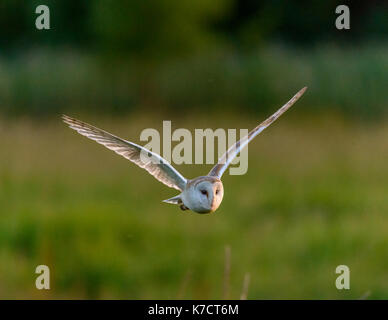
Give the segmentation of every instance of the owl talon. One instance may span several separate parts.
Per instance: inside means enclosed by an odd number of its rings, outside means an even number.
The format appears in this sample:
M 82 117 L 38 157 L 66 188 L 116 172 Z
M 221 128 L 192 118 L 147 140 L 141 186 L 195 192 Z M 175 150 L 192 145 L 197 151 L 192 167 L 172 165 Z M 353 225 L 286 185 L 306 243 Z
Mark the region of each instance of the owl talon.
M 190 208 L 188 208 L 182 204 L 181 206 L 180 204 L 180 209 L 184 211 L 184 210 L 188 210 Z

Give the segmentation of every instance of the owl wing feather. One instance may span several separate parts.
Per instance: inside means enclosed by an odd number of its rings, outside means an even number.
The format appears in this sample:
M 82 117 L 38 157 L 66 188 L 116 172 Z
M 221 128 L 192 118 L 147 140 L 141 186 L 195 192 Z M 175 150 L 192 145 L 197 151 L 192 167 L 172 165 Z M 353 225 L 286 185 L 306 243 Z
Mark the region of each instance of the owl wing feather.
M 270 117 L 261 123 L 251 131 L 248 134 L 233 145 L 219 158 L 218 162 L 211 170 L 208 175 L 220 178 L 233 160 L 238 154 L 248 143 L 276 120 L 296 102 L 304 93 L 307 89 L 307 87 L 304 87 L 297 93 L 289 101 Z
M 154 153 L 143 147 L 129 141 L 122 139 L 107 132 L 79 120 L 63 115 L 62 118 L 65 123 L 69 125 L 70 128 L 76 131 L 80 134 L 92 140 L 93 140 L 136 164 L 147 171 L 158 180 L 169 187 L 182 191 L 185 187 L 187 180 L 167 161 L 157 154 Z M 145 156 L 146 157 L 141 157 L 142 152 Z

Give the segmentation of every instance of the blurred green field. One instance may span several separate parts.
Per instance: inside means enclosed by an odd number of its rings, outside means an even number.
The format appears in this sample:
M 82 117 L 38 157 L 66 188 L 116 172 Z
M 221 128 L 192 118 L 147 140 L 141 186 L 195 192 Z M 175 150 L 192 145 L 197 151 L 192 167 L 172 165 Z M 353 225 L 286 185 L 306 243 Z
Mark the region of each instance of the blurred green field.
M 200 215 L 185 211 L 160 201 L 176 194 L 175 190 L 169 189 L 128 161 L 66 128 L 58 118 L 0 120 L 0 298 L 82 298 L 169 299 L 179 298 L 210 299 L 223 298 L 224 247 L 229 244 L 231 251 L 230 298 L 239 298 L 245 273 L 250 272 L 249 299 L 291 298 L 342 299 L 359 298 L 369 292 L 369 298 L 388 299 L 388 165 L 388 121 L 371 124 L 344 121 L 340 116 L 306 117 L 296 108 L 278 121 L 249 146 L 249 170 L 245 176 L 224 176 L 225 197 L 216 214 Z M 121 118 L 74 115 L 120 136 L 139 142 L 140 132 L 145 128 L 162 129 L 163 115 L 144 113 Z M 251 128 L 263 118 L 227 116 L 217 119 L 215 115 L 205 118 L 198 116 L 173 119 L 173 128 Z M 51 269 L 51 290 L 43 292 L 35 289 L 35 266 L 46 263 Z M 335 286 L 335 267 L 341 264 L 349 266 L 351 271 L 350 290 L 338 291 Z M 200 165 L 176 166 L 188 179 L 203 174 L 212 166 Z
M 306 113 L 327 112 L 338 112 L 360 121 L 377 119 L 387 115 L 387 103 L 386 88 L 388 81 L 388 45 L 384 42 L 347 47 L 324 44 L 309 50 L 276 44 L 247 53 L 220 49 L 170 61 L 156 66 L 151 70 L 127 57 L 107 61 L 95 54 L 86 54 L 67 48 L 60 50 L 33 50 L 9 56 L 0 55 L 0 113 L 10 116 L 29 116 L 56 115 L 66 111 L 94 113 L 97 105 L 100 114 L 128 115 L 139 110 L 164 110 L 171 114 L 180 114 L 183 106 L 195 112 L 213 111 L 234 112 L 237 108 L 241 113 L 260 115 L 264 112 L 270 112 L 278 107 L 280 97 L 287 98 L 306 85 L 311 89 L 297 105 Z

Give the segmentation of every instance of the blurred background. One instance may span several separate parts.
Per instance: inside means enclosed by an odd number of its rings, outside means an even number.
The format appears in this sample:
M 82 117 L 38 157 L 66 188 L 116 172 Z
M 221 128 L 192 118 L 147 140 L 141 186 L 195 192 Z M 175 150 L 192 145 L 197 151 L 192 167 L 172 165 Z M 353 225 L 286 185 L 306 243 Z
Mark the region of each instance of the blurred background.
M 186 1 L 178 0 L 148 1 L 2 0 L 0 4 L 0 256 L 0 298 L 26 298 L 215 299 L 240 297 L 244 277 L 250 276 L 248 299 L 327 299 L 388 298 L 388 117 L 388 5 L 386 1 L 330 1 L 310 2 L 215 0 Z M 179 128 L 252 128 L 276 110 L 304 85 L 310 87 L 305 95 L 291 110 L 250 145 L 248 174 L 241 176 L 224 176 L 225 197 L 216 214 L 198 215 L 160 202 L 176 194 L 135 165 L 66 128 L 59 118 L 63 112 L 138 143 L 141 131 L 146 128 L 162 129 L 162 120 L 172 120 L 173 130 Z M 51 290 L 35 289 L 35 267 L 41 264 L 49 265 L 51 273 Z M 350 9 L 350 30 L 337 30 L 335 8 L 341 4 L 348 4 Z M 50 30 L 37 30 L 35 8 L 43 3 L 50 8 Z M 350 268 L 350 290 L 337 290 L 335 268 L 342 263 Z M 206 173 L 212 166 L 184 165 L 177 167 L 188 179 Z

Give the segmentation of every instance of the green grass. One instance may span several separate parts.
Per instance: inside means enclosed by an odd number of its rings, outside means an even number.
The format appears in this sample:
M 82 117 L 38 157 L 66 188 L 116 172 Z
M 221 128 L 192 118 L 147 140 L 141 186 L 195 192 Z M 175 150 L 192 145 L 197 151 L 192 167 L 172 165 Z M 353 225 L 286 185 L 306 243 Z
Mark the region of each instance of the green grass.
M 215 214 L 198 215 L 160 201 L 176 194 L 175 190 L 166 188 L 133 164 L 68 129 L 56 119 L 47 119 L 42 123 L 25 119 L 0 122 L 0 298 L 88 298 L 163 299 L 178 298 L 216 299 L 223 297 L 224 247 L 229 244 L 231 251 L 230 298 L 239 298 L 245 273 L 251 273 L 248 299 L 293 298 L 328 298 L 341 299 L 358 298 L 370 291 L 370 298 L 388 298 L 388 214 L 387 123 L 371 124 L 348 123 L 335 117 L 303 119 L 296 109 L 266 131 L 251 144 L 249 150 L 249 170 L 245 176 L 225 176 L 223 180 L 225 189 L 224 202 Z M 80 117 L 117 134 L 139 143 L 140 131 L 147 127 L 161 128 L 163 117 L 134 116 L 124 119 L 94 119 L 89 116 Z M 226 116 L 221 119 L 181 118 L 179 127 L 251 128 L 260 120 Z M 51 269 L 51 290 L 42 292 L 35 289 L 35 266 L 46 263 Z M 338 291 L 335 287 L 335 267 L 341 264 L 349 265 L 351 272 L 351 291 Z M 203 165 L 177 166 L 189 178 L 206 173 L 210 167 Z M 179 125 L 177 118 L 172 127 Z M 180 290 L 186 280 L 185 290 Z
M 386 84 L 388 80 L 388 44 L 384 43 L 370 43 L 349 47 L 326 43 L 313 48 L 294 48 L 284 45 L 266 46 L 254 51 L 244 53 L 225 48 L 214 50 L 205 50 L 198 54 L 153 65 L 148 63 L 144 66 L 129 58 L 118 60 L 77 52 L 68 48 L 51 51 L 47 49 L 24 52 L 9 56 L 0 53 L 0 112 L 10 115 L 29 115 L 57 114 L 69 109 L 93 112 L 98 105 L 99 110 L 108 114 L 123 114 L 146 107 L 167 110 L 177 113 L 182 113 L 182 106 L 198 111 L 213 109 L 234 111 L 238 109 L 247 114 L 269 112 L 279 106 L 279 97 L 285 100 L 306 85 L 310 89 L 298 104 L 300 109 L 315 114 L 319 112 L 340 112 L 358 119 L 376 119 L 387 114 Z

